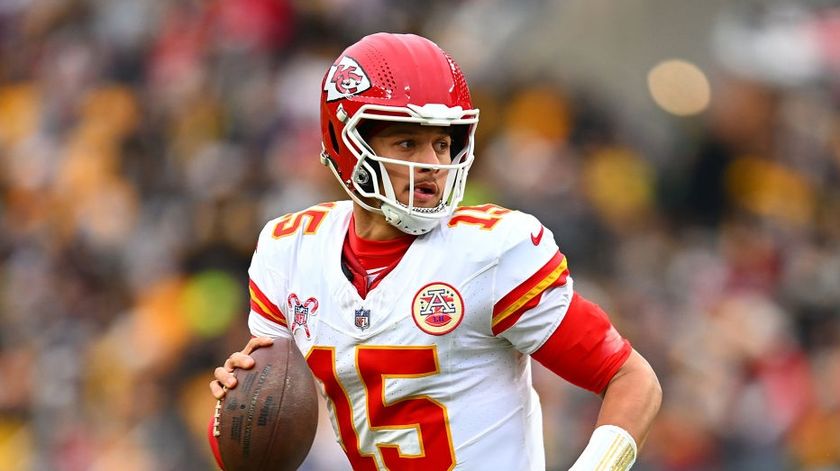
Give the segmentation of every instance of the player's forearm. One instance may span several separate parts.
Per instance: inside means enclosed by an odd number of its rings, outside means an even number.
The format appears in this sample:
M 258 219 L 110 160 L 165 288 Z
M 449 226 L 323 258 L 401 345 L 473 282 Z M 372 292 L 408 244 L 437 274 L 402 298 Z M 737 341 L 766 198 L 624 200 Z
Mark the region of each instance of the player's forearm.
M 604 399 L 595 429 L 587 446 L 569 471 L 591 471 L 601 469 L 628 471 L 635 462 L 638 451 L 645 439 L 661 404 L 661 388 L 653 370 L 643 357 L 633 350 L 623 365 L 610 381 L 604 392 Z
M 625 363 L 609 383 L 604 393 L 603 403 L 601 407 L 596 426 L 607 425 L 615 425 L 627 431 L 633 438 L 640 449 L 649 432 L 654 419 L 659 410 L 662 399 L 662 391 L 655 373 L 646 360 L 634 349 Z

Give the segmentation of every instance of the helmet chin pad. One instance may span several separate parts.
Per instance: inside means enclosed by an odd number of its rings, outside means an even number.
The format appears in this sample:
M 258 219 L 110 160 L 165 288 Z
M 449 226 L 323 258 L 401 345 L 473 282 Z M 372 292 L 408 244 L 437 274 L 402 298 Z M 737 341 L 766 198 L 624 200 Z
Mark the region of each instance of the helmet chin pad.
M 441 218 L 425 218 L 412 214 L 405 208 L 399 208 L 388 202 L 383 202 L 380 208 L 387 222 L 406 234 L 415 235 L 421 235 L 429 232 L 439 224 Z M 431 212 L 446 211 L 446 205 L 440 205 L 436 208 L 429 208 Z M 437 209 L 437 211 L 432 210 Z

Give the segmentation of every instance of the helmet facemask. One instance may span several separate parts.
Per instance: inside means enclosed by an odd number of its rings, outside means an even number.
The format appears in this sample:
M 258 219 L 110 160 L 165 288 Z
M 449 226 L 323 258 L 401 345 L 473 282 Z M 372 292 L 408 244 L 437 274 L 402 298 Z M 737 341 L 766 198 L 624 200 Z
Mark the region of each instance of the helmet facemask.
M 478 110 L 464 110 L 460 107 L 449 108 L 443 105 L 436 105 L 397 107 L 365 104 L 345 122 L 340 138 L 357 160 L 351 175 L 343 183 L 352 199 L 366 210 L 383 214 L 388 222 L 405 233 L 417 235 L 428 232 L 438 225 L 440 220 L 451 215 L 463 197 L 468 172 L 474 158 L 474 135 L 478 117 Z M 430 164 L 406 161 L 377 155 L 366 140 L 362 128 L 367 124 L 392 123 L 411 123 L 420 125 L 450 127 L 452 131 L 451 162 L 447 164 Z M 417 206 L 414 201 L 415 182 L 418 171 L 424 169 L 447 172 L 439 205 L 433 207 Z M 406 167 L 409 181 L 408 202 L 404 203 L 399 201 L 385 165 Z

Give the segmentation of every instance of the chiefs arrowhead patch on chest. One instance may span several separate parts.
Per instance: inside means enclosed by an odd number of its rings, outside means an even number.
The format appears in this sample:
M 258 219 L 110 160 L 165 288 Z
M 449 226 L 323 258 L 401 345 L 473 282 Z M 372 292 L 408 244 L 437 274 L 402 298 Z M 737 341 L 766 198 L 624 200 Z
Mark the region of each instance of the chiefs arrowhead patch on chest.
M 465 312 L 465 308 L 462 295 L 453 286 L 440 282 L 434 282 L 424 286 L 415 294 L 412 304 L 412 316 L 417 326 L 426 333 L 433 335 L 444 335 L 454 330 L 461 322 Z

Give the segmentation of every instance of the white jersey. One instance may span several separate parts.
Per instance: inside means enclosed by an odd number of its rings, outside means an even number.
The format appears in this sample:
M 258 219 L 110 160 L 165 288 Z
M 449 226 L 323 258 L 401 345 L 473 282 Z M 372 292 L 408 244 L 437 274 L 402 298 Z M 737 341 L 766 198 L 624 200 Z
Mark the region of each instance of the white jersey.
M 250 330 L 254 336 L 292 336 L 319 381 L 339 441 L 355 470 L 411 469 L 434 470 L 465 469 L 545 470 L 540 404 L 531 382 L 529 355 L 541 347 L 562 321 L 574 294 L 565 261 L 549 232 L 534 216 L 489 205 L 461 208 L 432 232 L 416 238 L 397 266 L 363 299 L 342 269 L 342 248 L 352 214 L 351 202 L 326 203 L 271 221 L 261 233 L 249 273 L 251 280 Z

